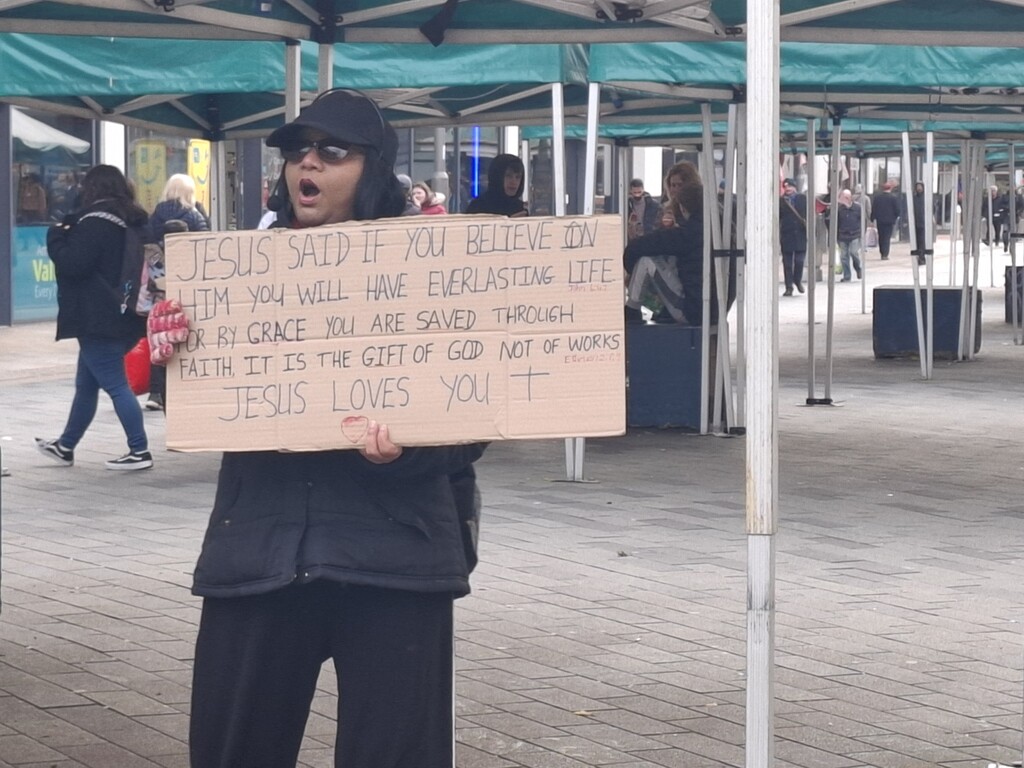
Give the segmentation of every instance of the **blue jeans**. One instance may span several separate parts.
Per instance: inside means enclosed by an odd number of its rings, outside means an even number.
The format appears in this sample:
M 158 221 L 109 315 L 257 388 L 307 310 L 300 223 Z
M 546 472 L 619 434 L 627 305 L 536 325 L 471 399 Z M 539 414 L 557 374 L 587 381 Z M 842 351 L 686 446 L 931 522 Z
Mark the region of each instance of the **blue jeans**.
M 860 239 L 858 238 L 848 242 L 839 241 L 838 245 L 840 250 L 840 259 L 842 267 L 842 279 L 849 281 L 851 278 L 850 260 L 852 259 L 854 271 L 856 271 L 858 278 L 861 276 L 861 264 L 859 256 L 860 244 Z
M 92 422 L 97 409 L 99 389 L 104 390 L 111 398 L 118 418 L 126 434 L 129 450 L 138 452 L 147 451 L 148 445 L 141 408 L 127 381 L 124 357 L 133 344 L 125 342 L 105 339 L 79 338 L 79 352 L 75 384 L 75 393 L 67 423 L 59 440 L 61 445 L 70 449 L 75 448 Z

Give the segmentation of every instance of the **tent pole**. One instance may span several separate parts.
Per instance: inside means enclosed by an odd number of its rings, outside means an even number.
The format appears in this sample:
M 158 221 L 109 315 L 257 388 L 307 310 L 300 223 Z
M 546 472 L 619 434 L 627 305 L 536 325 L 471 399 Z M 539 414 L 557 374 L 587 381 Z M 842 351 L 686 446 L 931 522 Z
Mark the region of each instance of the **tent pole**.
M 566 215 L 565 191 L 566 187 L 565 171 L 564 90 L 561 83 L 553 83 L 552 88 L 552 161 L 554 216 L 561 217 Z M 585 438 L 565 438 L 566 480 L 577 482 L 584 480 Z M 588 133 L 590 128 L 590 118 L 588 114 Z
M 806 168 L 807 186 L 805 194 L 808 201 L 806 216 L 807 220 L 807 236 L 809 260 L 805 258 L 807 277 L 807 313 L 808 317 L 807 328 L 808 350 L 807 393 L 806 404 L 814 404 L 816 397 L 815 364 L 815 302 L 818 273 L 817 217 L 816 200 L 816 120 L 808 119 L 807 126 Z
M 968 282 L 968 276 L 965 271 L 965 283 L 970 282 L 966 287 L 966 301 L 962 308 L 966 312 L 970 312 L 967 318 L 967 334 L 964 340 L 967 360 L 973 360 L 975 356 L 975 339 L 977 323 L 977 305 L 979 293 L 980 263 L 980 256 L 975 259 L 973 265 L 973 274 Z M 994 257 L 993 252 L 993 246 L 998 233 L 993 234 L 992 207 L 993 201 L 989 193 L 989 229 L 990 233 L 989 248 L 989 260 L 991 264 Z M 980 169 L 985 168 L 986 151 L 987 149 L 985 139 L 977 142 L 977 164 Z
M 961 151 L 961 163 L 952 163 L 951 170 L 950 211 L 951 219 L 949 265 L 949 285 L 953 287 L 957 256 L 957 245 L 961 232 L 962 209 L 958 211 L 961 205 L 959 197 L 960 175 L 960 168 L 963 156 Z
M 715 402 L 714 414 L 709 414 L 709 396 L 708 385 L 710 377 L 710 335 L 711 331 L 710 312 L 710 277 L 712 273 L 712 250 L 718 248 L 721 242 L 721 223 L 717 216 L 717 204 L 714 189 L 714 173 L 713 168 L 714 156 L 709 104 L 701 104 L 702 129 L 702 144 L 699 161 L 704 190 L 703 223 L 702 302 L 701 343 L 701 434 L 707 434 L 718 422 L 721 403 Z
M 285 123 L 290 122 L 298 117 L 300 109 L 301 77 L 301 49 L 299 43 L 294 40 L 285 44 Z
M 588 90 L 587 126 L 586 133 L 584 195 L 582 213 L 585 217 L 594 215 L 594 199 L 596 191 L 596 163 L 600 98 L 600 83 L 589 83 Z
M 748 25 L 746 75 L 748 86 L 748 136 L 747 193 L 748 199 L 747 248 L 755 257 L 748 260 L 751 289 L 747 297 L 746 334 L 749 344 L 750 375 L 746 411 L 749 419 L 746 444 L 746 530 L 748 537 L 745 768 L 770 768 L 774 762 L 775 549 L 778 499 L 778 302 L 776 253 L 778 240 L 779 66 L 779 3 L 772 0 L 746 0 Z
M 594 216 L 594 199 L 596 191 L 596 162 L 600 97 L 600 84 L 591 82 L 588 87 L 588 99 L 584 193 L 582 215 L 587 216 Z M 566 438 L 566 469 L 567 479 L 578 482 L 584 480 L 585 438 Z M 560 215 L 565 215 L 564 204 Z
M 745 295 L 746 213 L 746 166 L 747 136 L 747 115 L 746 104 L 738 104 L 737 109 L 737 138 L 736 169 L 734 177 L 736 188 L 736 205 L 735 248 L 742 253 L 732 265 L 736 272 L 736 373 L 737 385 L 735 429 L 745 433 L 746 423 L 746 381 L 747 377 L 745 329 Z
M 318 46 L 318 92 L 321 93 L 333 88 L 333 80 L 335 57 L 335 50 L 333 44 L 323 43 Z
M 1009 280 L 1010 290 L 1011 318 L 1013 329 L 1013 345 L 1021 345 L 1021 338 L 1020 329 L 1021 305 L 1016 287 L 1019 281 L 1017 277 L 1016 246 L 1019 240 L 1017 236 L 1017 209 L 1016 202 L 1015 145 L 1011 142 L 1010 149 L 1010 167 L 1011 189 L 1010 203 L 1011 217 L 1011 230 L 1009 242 L 1010 260 L 1010 276 Z
M 862 274 L 860 282 L 861 304 L 861 313 L 866 315 L 866 289 L 868 274 L 867 250 L 865 236 L 868 214 L 867 207 L 869 203 L 861 171 L 859 166 L 854 184 L 854 193 L 859 186 L 861 190 L 859 197 L 854 200 L 859 204 L 861 213 L 859 230 L 860 236 L 859 250 Z M 862 157 L 858 162 L 867 162 Z
M 926 337 L 925 341 L 926 359 L 925 379 L 933 379 L 934 339 L 934 287 L 933 283 L 934 273 L 934 238 L 933 193 L 934 133 L 930 131 L 926 133 L 926 150 L 923 177 L 925 183 L 924 192 L 925 240 L 924 249 L 926 260 Z
M 736 158 L 738 104 L 729 104 L 724 170 L 726 183 L 721 221 L 722 237 L 720 241 L 724 249 L 730 251 L 728 259 L 714 258 L 713 263 L 719 307 L 716 366 L 716 401 L 720 392 L 724 400 L 725 410 L 724 432 L 730 433 L 735 423 L 734 393 L 732 385 L 731 336 L 728 318 L 728 285 L 738 239 L 734 225 L 734 185 Z M 714 181 L 713 154 L 710 159 L 712 168 L 711 177 Z M 722 411 L 716 407 L 716 418 Z
M 830 225 L 827 274 L 829 290 L 827 306 L 826 333 L 824 404 L 832 404 L 831 392 L 833 373 L 833 344 L 835 305 L 835 271 L 832 264 L 838 240 L 838 199 L 840 187 L 841 145 L 841 121 L 838 117 L 833 119 L 832 148 L 830 175 Z
M 900 177 L 903 181 L 903 191 L 906 204 L 912 261 L 912 270 L 914 289 L 915 322 L 917 333 L 921 374 L 922 378 L 927 379 L 927 360 L 922 313 L 922 307 L 920 291 L 920 274 L 918 257 L 924 250 L 924 243 L 918 243 L 917 238 L 916 215 L 914 208 L 912 183 L 913 179 L 909 145 L 909 133 L 905 131 L 901 133 L 903 156 L 903 166 Z

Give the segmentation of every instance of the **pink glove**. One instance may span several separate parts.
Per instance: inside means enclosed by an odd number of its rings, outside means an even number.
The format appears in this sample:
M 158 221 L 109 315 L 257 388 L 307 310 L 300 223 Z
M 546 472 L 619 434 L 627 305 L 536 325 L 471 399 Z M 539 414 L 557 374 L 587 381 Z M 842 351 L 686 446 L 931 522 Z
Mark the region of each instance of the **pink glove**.
M 170 299 L 158 302 L 153 306 L 147 321 L 147 334 L 150 346 L 152 363 L 158 365 L 166 365 L 175 352 L 175 345 L 185 341 L 189 331 L 189 321 L 178 299 Z

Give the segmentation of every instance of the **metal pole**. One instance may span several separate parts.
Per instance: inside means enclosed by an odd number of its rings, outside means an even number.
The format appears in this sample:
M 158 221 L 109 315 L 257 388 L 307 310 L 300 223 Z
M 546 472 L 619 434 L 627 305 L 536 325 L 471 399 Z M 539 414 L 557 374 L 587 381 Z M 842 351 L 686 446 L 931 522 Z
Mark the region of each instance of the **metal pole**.
M 736 208 L 735 247 L 744 254 L 731 265 L 736 270 L 736 345 L 737 409 L 735 425 L 737 429 L 746 430 L 746 380 L 745 297 L 746 213 L 746 168 L 747 128 L 746 105 L 741 103 L 737 108 L 737 141 L 735 181 L 736 185 Z
M 1019 322 L 1021 308 L 1017 290 L 1016 246 L 1019 239 L 1017 231 L 1017 220 L 1018 212 L 1016 202 L 1016 182 L 1015 145 L 1011 143 L 1009 149 L 1010 193 L 1010 215 L 1009 236 L 1010 271 L 1007 280 L 1010 293 L 1011 319 L 1013 330 L 1013 341 L 1015 345 L 1020 345 Z
M 920 278 L 918 256 L 924 251 L 924 243 L 917 243 L 916 214 L 914 210 L 912 180 L 912 170 L 909 146 L 909 134 L 905 130 L 901 135 L 902 140 L 903 164 L 901 175 L 905 182 L 903 188 L 907 211 L 908 227 L 911 247 L 915 321 L 919 351 L 919 359 L 922 378 L 927 378 L 927 367 L 920 287 Z
M 952 164 L 951 171 L 950 212 L 951 222 L 949 264 L 949 285 L 953 287 L 957 256 L 957 244 L 961 234 L 962 208 L 958 211 L 961 205 L 959 198 L 960 176 L 960 164 Z M 961 163 L 963 157 L 961 152 Z
M 925 236 L 926 276 L 926 336 L 925 340 L 926 356 L 926 365 L 925 378 L 930 380 L 933 376 L 934 343 L 934 297 L 933 274 L 934 260 L 933 256 L 934 248 L 933 185 L 934 132 L 926 132 L 926 151 L 923 177 L 925 181 L 924 194 Z
M 840 178 L 841 124 L 838 118 L 833 120 L 832 150 L 830 174 L 831 179 L 830 196 L 830 222 L 828 283 L 829 289 L 827 308 L 826 335 L 824 404 L 830 404 L 833 373 L 833 343 L 835 304 L 835 271 L 832 265 L 838 237 L 838 202 Z
M 555 216 L 561 217 L 566 215 L 566 204 L 565 195 L 566 185 L 565 172 L 564 91 L 561 83 L 553 83 L 552 88 L 552 110 L 553 118 L 552 147 L 552 165 L 554 204 Z M 572 481 L 583 481 L 584 475 L 585 438 L 565 438 L 566 479 Z
M 775 0 L 747 0 L 748 33 L 746 75 L 748 86 L 748 239 L 750 286 L 747 321 L 750 378 L 746 409 L 749 420 L 746 445 L 746 529 L 748 536 L 747 639 L 745 752 L 747 768 L 770 768 L 774 763 L 774 703 L 775 537 L 777 528 L 778 480 L 777 414 L 778 410 L 778 295 L 774 254 L 778 240 L 779 64 L 779 3 Z
M 300 109 L 301 85 L 301 49 L 297 40 L 285 44 L 285 122 L 290 122 L 298 117 Z
M 807 295 L 808 335 L 807 405 L 813 404 L 816 397 L 815 366 L 815 308 L 818 250 L 817 239 L 816 178 L 815 169 L 816 161 L 816 121 L 812 119 L 807 121 L 807 186 L 806 195 L 808 200 L 807 213 L 807 231 L 808 251 L 811 256 L 807 268 L 808 279 L 807 283 L 808 291 Z
M 335 50 L 333 44 L 325 43 L 321 43 L 318 47 L 318 92 L 322 93 L 333 88 L 333 74 L 335 59 Z

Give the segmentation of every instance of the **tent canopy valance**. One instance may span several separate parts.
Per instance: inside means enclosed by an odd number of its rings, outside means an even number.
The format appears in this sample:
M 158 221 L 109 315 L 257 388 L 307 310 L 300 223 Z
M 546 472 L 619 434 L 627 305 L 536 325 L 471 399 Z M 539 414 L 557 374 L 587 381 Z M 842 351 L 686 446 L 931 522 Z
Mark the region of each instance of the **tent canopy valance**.
M 157 45 L 146 39 L 12 35 L 0 35 L 0 69 L 7 75 L 0 83 L 0 98 L 16 104 L 216 139 L 264 136 L 284 121 L 285 50 L 281 43 L 166 40 Z M 550 84 L 567 83 L 567 102 L 579 113 L 586 105 L 587 50 L 585 46 L 470 46 L 454 46 L 437 49 L 422 45 L 352 44 L 335 46 L 334 84 L 365 90 L 377 99 L 396 128 L 416 124 L 448 125 L 478 121 L 482 112 L 507 122 L 550 119 Z M 318 45 L 306 42 L 300 45 L 302 99 L 312 99 L 317 89 Z M 518 56 L 514 69 L 509 62 L 514 52 Z

